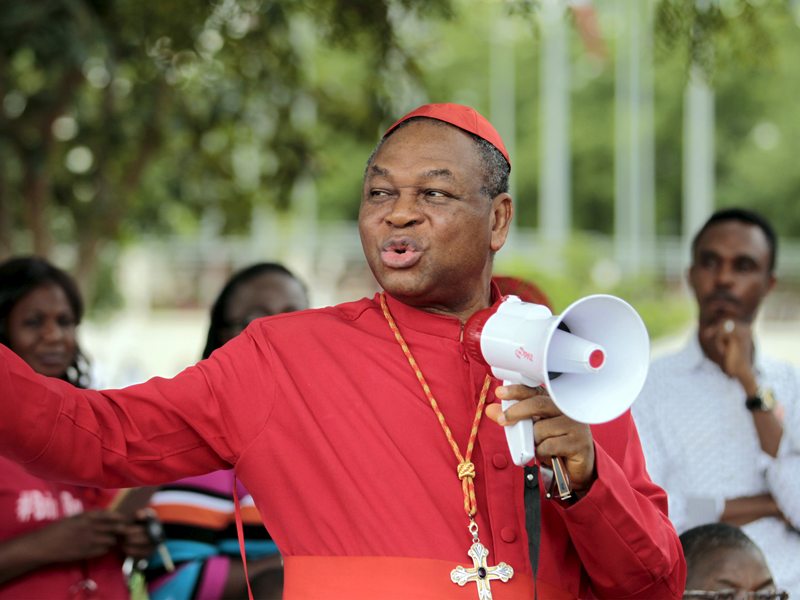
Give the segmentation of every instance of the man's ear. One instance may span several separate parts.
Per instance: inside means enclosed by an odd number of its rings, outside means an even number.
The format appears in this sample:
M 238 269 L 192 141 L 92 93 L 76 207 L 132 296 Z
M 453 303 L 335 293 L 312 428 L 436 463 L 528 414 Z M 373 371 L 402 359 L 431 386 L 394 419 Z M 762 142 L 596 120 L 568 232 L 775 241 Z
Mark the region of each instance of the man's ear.
M 490 247 L 492 252 L 498 252 L 503 246 L 507 238 L 511 221 L 513 217 L 513 201 L 510 194 L 504 192 L 496 196 L 492 199 L 491 216 L 491 238 Z
M 685 279 L 687 284 L 692 292 L 694 292 L 694 284 L 693 282 L 695 266 L 693 262 L 685 271 Z

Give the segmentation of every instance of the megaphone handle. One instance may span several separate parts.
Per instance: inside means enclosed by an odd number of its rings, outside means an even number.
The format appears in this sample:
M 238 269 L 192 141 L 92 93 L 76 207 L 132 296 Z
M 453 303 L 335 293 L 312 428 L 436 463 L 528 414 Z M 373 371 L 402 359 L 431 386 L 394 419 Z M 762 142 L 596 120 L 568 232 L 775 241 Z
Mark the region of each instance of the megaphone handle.
M 529 418 L 505 427 L 505 433 L 511 456 L 514 463 L 519 466 L 526 466 L 535 456 L 535 448 L 533 428 L 533 423 Z M 556 490 L 561 501 L 570 499 L 572 494 L 568 475 L 560 457 L 552 457 L 553 485 L 551 489 L 547 491 L 547 497 L 551 499 L 554 487 Z M 504 412 L 517 402 L 512 400 L 501 400 L 501 406 Z M 504 380 L 504 386 L 513 385 L 512 381 Z
M 507 442 L 513 462 L 518 466 L 526 466 L 535 456 L 535 452 L 533 428 L 533 423 L 530 419 L 526 419 L 504 428 Z M 518 401 L 501 400 L 501 406 L 504 412 Z

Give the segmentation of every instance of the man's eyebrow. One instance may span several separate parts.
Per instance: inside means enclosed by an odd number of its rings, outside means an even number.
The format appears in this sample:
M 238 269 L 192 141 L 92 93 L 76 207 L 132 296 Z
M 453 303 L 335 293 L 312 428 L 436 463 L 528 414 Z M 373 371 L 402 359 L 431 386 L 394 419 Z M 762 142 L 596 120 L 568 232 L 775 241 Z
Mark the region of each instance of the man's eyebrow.
M 714 250 L 708 249 L 699 249 L 696 253 L 696 258 L 699 259 L 720 258 L 720 254 Z
M 729 580 L 725 578 L 718 578 L 716 581 L 717 583 L 728 586 L 731 588 L 738 588 L 740 585 L 740 583 Z M 769 577 L 754 588 L 757 590 L 762 590 L 763 588 L 774 584 L 773 578 Z
M 757 590 L 761 590 L 766 587 L 770 586 L 774 586 L 774 581 L 772 577 L 769 577 L 764 581 L 759 584 L 755 589 Z
M 425 179 L 446 178 L 444 179 L 454 180 L 455 176 L 451 170 L 446 168 L 442 168 L 440 169 L 432 169 L 421 173 L 420 178 Z M 369 174 L 372 175 L 385 177 L 389 177 L 390 173 L 388 169 L 379 166 L 374 164 L 369 167 Z
M 423 178 L 438 178 L 455 179 L 454 174 L 449 169 L 443 168 L 441 169 L 433 169 L 426 172 L 422 174 Z
M 389 175 L 389 171 L 382 167 L 372 164 L 369 169 L 370 174 L 375 175 L 387 177 Z
M 738 261 L 747 260 L 752 262 L 758 264 L 759 260 L 757 256 L 751 253 L 743 252 L 732 257 L 732 261 Z M 703 249 L 698 251 L 697 255 L 702 258 L 719 257 L 720 253 L 714 250 L 710 249 Z

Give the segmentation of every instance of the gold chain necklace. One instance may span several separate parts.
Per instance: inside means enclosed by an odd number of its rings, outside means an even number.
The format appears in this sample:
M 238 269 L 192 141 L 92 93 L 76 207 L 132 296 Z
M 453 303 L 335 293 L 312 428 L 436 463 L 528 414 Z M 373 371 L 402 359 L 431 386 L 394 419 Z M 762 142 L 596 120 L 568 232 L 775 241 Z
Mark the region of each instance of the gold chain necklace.
M 421 370 L 395 322 L 389 310 L 384 293 L 380 293 L 380 301 L 383 315 L 414 372 L 458 462 L 457 475 L 461 482 L 464 499 L 464 509 L 469 521 L 468 530 L 472 537 L 472 544 L 467 553 L 473 560 L 473 567 L 469 568 L 459 566 L 451 571 L 451 580 L 460 586 L 473 581 L 477 584 L 479 600 L 492 600 L 489 580 L 499 580 L 506 583 L 513 576 L 513 568 L 503 561 L 496 566 L 487 566 L 488 551 L 478 538 L 478 526 L 474 518 L 477 511 L 477 505 L 474 488 L 475 467 L 471 460 L 472 454 L 488 393 L 491 377 L 487 375 L 483 384 L 465 453 L 462 454 Z

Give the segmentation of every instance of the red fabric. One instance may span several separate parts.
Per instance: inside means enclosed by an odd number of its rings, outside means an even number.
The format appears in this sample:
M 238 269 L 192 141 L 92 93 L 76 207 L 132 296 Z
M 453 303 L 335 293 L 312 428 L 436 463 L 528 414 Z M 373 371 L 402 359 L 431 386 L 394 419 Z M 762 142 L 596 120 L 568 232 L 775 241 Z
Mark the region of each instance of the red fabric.
M 468 568 L 472 567 L 471 559 L 456 563 L 438 560 L 411 558 L 377 557 L 320 557 L 296 556 L 286 558 L 284 569 L 289 583 L 284 589 L 286 596 L 298 600 L 315 600 L 319 598 L 346 598 L 350 600 L 409 600 L 432 600 L 453 599 L 474 600 L 477 596 L 476 583 L 468 583 L 460 587 L 441 574 L 448 574 L 459 564 Z M 523 573 L 516 573 L 508 582 L 490 581 L 493 600 L 531 600 L 534 596 L 532 579 Z M 571 600 L 573 596 L 539 581 L 537 592 L 541 600 Z M 358 580 L 357 587 L 351 584 Z
M 113 494 L 104 491 L 46 481 L 28 473 L 18 465 L 4 458 L 0 459 L 0 543 L 45 527 L 63 518 L 88 510 L 105 507 Z M 69 589 L 88 576 L 99 585 L 93 598 L 104 599 L 118 599 L 128 597 L 128 592 L 122 574 L 120 557 L 113 553 L 100 558 L 87 561 L 58 564 L 39 569 L 0 585 L 0 600 L 11 600 L 45 598 L 50 599 L 74 599 Z
M 504 157 L 510 168 L 511 163 L 509 155 L 499 134 L 492 124 L 484 117 L 474 109 L 468 106 L 450 103 L 442 103 L 440 104 L 426 104 L 415 109 L 402 117 L 386 130 L 383 137 L 388 135 L 403 122 L 414 117 L 425 117 L 445 122 L 480 137 L 494 146 Z
M 17 397 L 16 403 L 0 402 L 0 453 L 30 461 L 30 467 L 46 474 L 70 474 L 73 479 L 119 487 L 157 483 L 235 465 L 237 475 L 252 494 L 272 536 L 285 556 L 386 556 L 428 558 L 463 564 L 470 541 L 455 460 L 414 374 L 385 321 L 376 298 L 323 309 L 286 314 L 256 321 L 241 335 L 204 361 L 169 380 L 157 379 L 119 391 L 86 391 L 39 377 L 3 347 L 0 362 L 0 397 Z M 544 499 L 539 579 L 576 597 L 680 598 L 686 573 L 679 541 L 666 516 L 666 494 L 648 479 L 634 423 L 628 413 L 611 423 L 594 427 L 598 478 L 586 496 L 569 508 Z M 458 320 L 413 309 L 388 297 L 389 306 L 430 385 L 460 447 L 464 447 L 486 369 L 465 353 Z M 489 564 L 505 561 L 518 572 L 530 575 L 524 519 L 522 471 L 512 465 L 502 429 L 485 418 L 481 424 L 474 453 L 480 539 L 490 551 Z

